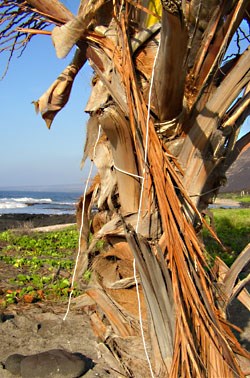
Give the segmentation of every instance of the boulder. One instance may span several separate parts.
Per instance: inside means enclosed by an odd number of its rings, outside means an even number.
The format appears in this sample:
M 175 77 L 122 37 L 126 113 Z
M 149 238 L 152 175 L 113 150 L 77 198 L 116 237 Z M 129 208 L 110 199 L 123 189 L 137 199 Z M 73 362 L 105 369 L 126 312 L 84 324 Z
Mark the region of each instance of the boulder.
M 4 367 L 10 372 L 14 375 L 20 375 L 21 373 L 21 362 L 25 357 L 24 355 L 18 354 L 15 354 L 11 355 L 6 359 Z
M 26 356 L 15 354 L 8 357 L 5 363 L 5 368 L 15 375 L 21 375 L 22 378 L 37 378 L 52 377 L 76 378 L 81 376 L 87 372 L 93 365 L 92 360 L 79 353 L 71 353 L 65 350 L 58 349 L 51 350 L 32 355 Z

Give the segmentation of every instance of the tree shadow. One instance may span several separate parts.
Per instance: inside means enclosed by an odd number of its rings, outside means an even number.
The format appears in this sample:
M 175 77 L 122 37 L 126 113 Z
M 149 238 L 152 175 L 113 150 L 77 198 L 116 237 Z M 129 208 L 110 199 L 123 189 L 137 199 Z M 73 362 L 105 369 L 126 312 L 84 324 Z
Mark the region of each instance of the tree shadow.
M 233 329 L 233 331 L 238 340 L 242 346 L 250 352 L 250 313 L 248 310 L 239 300 L 236 299 L 232 301 L 232 302 L 228 307 L 228 320 L 233 324 L 240 328 L 243 332 L 237 332 L 239 331 Z M 250 286 L 248 286 L 248 291 L 250 287 Z

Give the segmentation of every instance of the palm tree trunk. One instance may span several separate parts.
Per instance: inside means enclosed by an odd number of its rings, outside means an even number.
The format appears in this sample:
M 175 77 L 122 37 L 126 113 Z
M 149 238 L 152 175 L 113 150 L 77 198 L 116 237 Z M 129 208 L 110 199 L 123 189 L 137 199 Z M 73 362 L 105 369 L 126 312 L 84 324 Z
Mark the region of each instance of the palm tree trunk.
M 248 247 L 223 280 L 218 272 L 227 270 L 218 259 L 213 270 L 208 266 L 205 249 L 197 234 L 201 226 L 208 228 L 215 239 L 220 242 L 201 214 L 218 190 L 224 178 L 226 170 L 249 140 L 248 136 L 236 142 L 240 127 L 249 114 L 249 97 L 250 61 L 248 48 L 224 67 L 219 67 L 235 32 L 244 18 L 249 20 L 249 6 L 247 0 L 227 1 L 169 0 L 139 3 L 129 0 L 125 2 L 81 1 L 76 18 L 57 0 L 40 2 L 35 0 L 27 0 L 28 8 L 16 0 L 15 5 L 30 18 L 25 22 L 13 13 L 10 20 L 5 8 L 12 9 L 13 1 L 0 2 L 2 24 L 7 25 L 2 33 L 3 38 L 17 38 L 15 25 L 20 21 L 21 31 L 37 33 L 32 23 L 40 14 L 42 18 L 41 29 L 50 21 L 55 23 L 52 37 L 58 57 L 65 57 L 75 44 L 79 48 L 72 62 L 46 93 L 35 103 L 50 128 L 55 115 L 68 101 L 74 80 L 87 59 L 95 72 L 91 97 L 86 107 L 89 117 L 83 163 L 88 156 L 96 165 L 98 174 L 84 199 L 79 200 L 78 223 L 81 230 L 81 252 L 77 269 L 77 278 L 87 268 L 92 270 L 91 282 L 85 294 L 75 300 L 75 305 L 91 311 L 90 316 L 94 332 L 101 341 L 99 347 L 111 370 L 128 377 L 206 377 L 210 378 L 244 376 L 237 355 L 249 356 L 239 344 L 226 321 L 226 307 L 232 297 L 242 290 L 246 280 L 235 285 L 238 273 L 249 260 Z M 245 290 L 240 299 L 245 303 L 249 295 Z M 99 240 L 106 244 L 101 251 L 96 247 Z M 89 231 L 94 235 L 89 243 Z M 224 304 L 219 299 L 225 294 Z M 4 44 L 0 51 L 5 51 Z

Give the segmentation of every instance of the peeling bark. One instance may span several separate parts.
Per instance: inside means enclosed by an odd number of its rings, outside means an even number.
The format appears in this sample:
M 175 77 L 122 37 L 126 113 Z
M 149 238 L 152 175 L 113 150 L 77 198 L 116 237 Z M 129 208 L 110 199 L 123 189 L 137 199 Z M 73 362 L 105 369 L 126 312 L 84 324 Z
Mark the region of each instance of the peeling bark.
M 159 52 L 155 66 L 154 93 L 153 98 L 153 103 L 160 122 L 171 120 L 178 116 L 181 113 L 183 105 L 184 85 L 186 73 L 185 57 L 187 52 L 187 42 L 188 38 L 186 29 L 180 18 L 176 15 L 171 14 L 167 11 L 163 9 L 162 26 L 161 31 Z M 163 76 L 165 80 L 161 80 Z
M 36 0 L 28 0 L 27 3 L 29 4 L 42 15 L 47 16 L 54 21 L 59 21 L 63 23 L 70 21 L 74 16 L 73 15 L 60 1 L 56 0 L 42 0 L 44 1 Z
M 121 209 L 120 210 L 122 215 L 129 213 L 135 213 L 138 211 L 139 199 L 139 192 L 140 186 L 138 174 L 135 160 L 133 155 L 130 155 L 130 151 L 133 149 L 133 145 L 127 120 L 118 111 L 111 107 L 98 118 L 100 123 L 111 144 L 112 152 L 114 163 L 113 168 L 116 173 L 119 195 Z

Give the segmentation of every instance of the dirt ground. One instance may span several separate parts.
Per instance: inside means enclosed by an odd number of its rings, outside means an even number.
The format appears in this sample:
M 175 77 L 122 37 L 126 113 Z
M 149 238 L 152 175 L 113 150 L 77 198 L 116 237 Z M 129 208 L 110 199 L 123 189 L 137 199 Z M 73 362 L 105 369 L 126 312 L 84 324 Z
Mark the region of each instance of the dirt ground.
M 63 319 L 66 312 L 67 304 L 42 303 L 10 305 L 0 316 L 0 333 L 1 337 L 0 350 L 0 378 L 11 378 L 15 376 L 4 369 L 4 362 L 9 355 L 17 353 L 28 355 L 54 349 L 63 349 L 73 353 L 80 353 L 93 360 L 94 366 L 83 376 L 87 378 L 118 378 L 120 374 L 108 369 L 105 361 L 98 351 L 98 344 L 96 339 L 92 332 L 88 317 L 82 310 L 71 309 L 66 319 Z M 246 349 L 250 350 L 250 321 L 249 312 L 236 300 L 229 308 L 229 320 L 242 329 L 242 333 L 236 332 L 239 340 Z M 248 377 L 250 376 L 250 362 L 245 359 L 243 363 L 244 370 Z
M 50 305 L 41 303 L 38 304 L 24 305 L 21 308 L 17 305 L 13 305 L 8 308 L 1 317 L 0 330 L 1 337 L 0 350 L 0 378 L 10 378 L 15 377 L 2 367 L 7 357 L 12 354 L 17 353 L 28 355 L 45 351 L 52 349 L 64 349 L 73 353 L 77 352 L 82 354 L 93 360 L 95 366 L 83 376 L 87 378 L 101 377 L 118 378 L 120 375 L 108 370 L 105 361 L 98 353 L 97 342 L 91 330 L 87 315 L 79 311 L 74 310 L 70 311 L 68 316 L 65 321 L 63 320 L 66 310 L 66 305 Z M 243 332 L 238 335 L 241 343 L 250 351 L 250 324 L 249 313 L 236 301 L 230 308 L 230 320 L 242 328 Z M 245 371 L 250 373 L 250 362 L 244 361 Z
M 80 353 L 93 360 L 94 366 L 83 376 L 87 378 L 102 377 L 117 378 L 118 375 L 107 370 L 105 362 L 98 352 L 96 340 L 91 330 L 87 315 L 79 311 L 74 310 L 70 311 L 65 321 L 63 320 L 66 310 L 66 305 L 58 305 L 54 304 L 50 306 L 47 302 L 26 305 L 12 305 L 1 315 L 0 322 L 0 333 L 1 337 L 0 348 L 0 378 L 10 378 L 15 377 L 5 369 L 3 365 L 6 359 L 9 355 L 17 353 L 29 355 L 53 349 L 63 349 L 73 353 Z
M 67 309 L 67 302 L 55 302 L 43 301 L 30 304 L 22 301 L 9 305 L 6 309 L 0 308 L 0 378 L 8 378 L 15 377 L 3 367 L 8 356 L 15 354 L 30 355 L 47 351 L 53 349 L 62 349 L 72 353 L 79 353 L 93 360 L 94 366 L 83 376 L 87 378 L 100 377 L 118 378 L 118 374 L 108 370 L 106 363 L 98 351 L 97 341 L 91 329 L 88 316 L 82 310 L 78 310 L 71 308 L 65 322 L 63 319 Z M 17 228 L 23 228 L 44 227 L 39 231 L 51 231 L 59 228 L 63 228 L 75 221 L 74 216 L 34 216 L 27 214 L 16 216 L 8 215 L 0 216 L 0 231 Z M 16 269 L 9 265 L 7 269 L 4 262 L 0 260 L 0 297 L 8 289 L 10 288 L 9 279 L 17 274 Z

